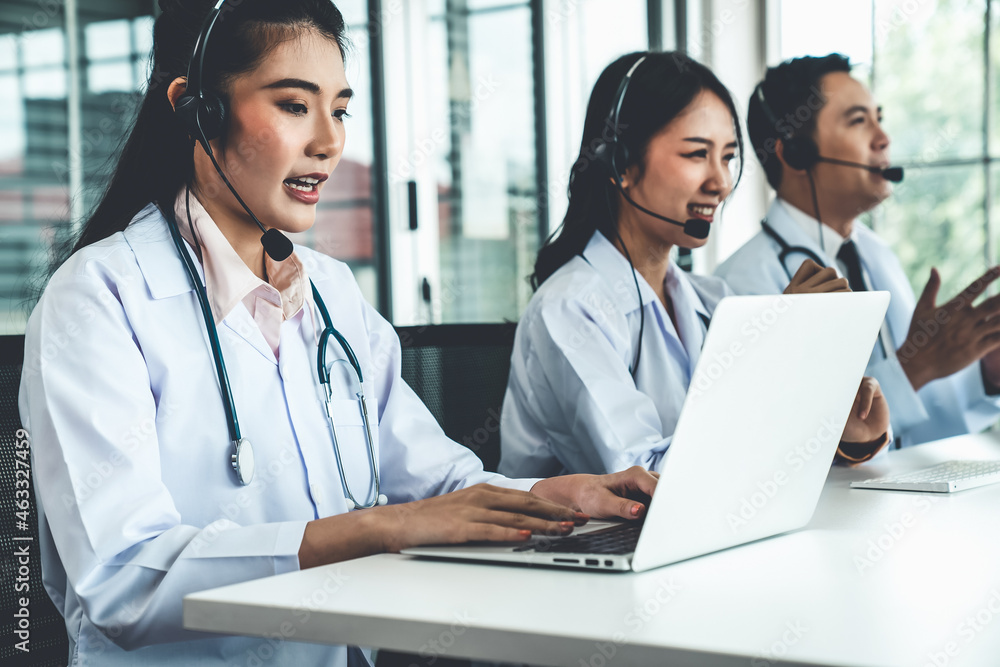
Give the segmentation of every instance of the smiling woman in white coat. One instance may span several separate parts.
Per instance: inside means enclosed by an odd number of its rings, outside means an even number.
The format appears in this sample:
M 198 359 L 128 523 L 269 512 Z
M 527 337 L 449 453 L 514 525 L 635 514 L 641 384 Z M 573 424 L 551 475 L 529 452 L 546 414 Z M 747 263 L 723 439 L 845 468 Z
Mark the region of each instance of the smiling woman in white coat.
M 282 239 L 280 232 L 300 232 L 312 226 L 322 189 L 342 155 L 351 90 L 344 74 L 344 19 L 329 0 L 164 1 L 155 26 L 152 76 L 109 187 L 83 229 L 71 256 L 54 272 L 28 323 L 19 410 L 31 437 L 45 588 L 66 619 L 72 665 L 231 665 L 252 658 L 261 640 L 208 636 L 182 629 L 182 597 L 193 591 L 415 545 L 473 540 L 526 540 L 532 532 L 564 534 L 589 516 L 638 518 L 655 486 L 656 476 L 637 468 L 616 475 L 514 480 L 485 472 L 473 453 L 448 439 L 400 375 L 400 345 L 392 327 L 363 297 L 347 265 Z M 272 644 L 274 665 L 363 665 L 370 659 L 362 650 L 282 641 Z M 316 346 L 326 351 L 329 383 L 321 387 Z M 269 241 L 265 255 L 258 218 Z
M 536 291 L 518 326 L 502 416 L 502 473 L 517 476 L 624 470 L 635 465 L 657 471 L 667 450 L 713 313 L 720 299 L 732 293 L 721 279 L 685 273 L 670 257 L 674 247 L 695 248 L 704 244 L 720 208 L 734 187 L 734 171 L 743 147 L 736 109 L 727 89 L 710 70 L 682 53 L 630 53 L 608 66 L 596 82 L 588 107 L 580 153 L 571 173 L 568 209 L 560 230 L 541 248 L 531 280 Z M 844 434 L 840 454 L 844 460 L 859 462 L 871 458 L 887 442 L 888 412 L 876 381 L 865 378 Z M 787 292 L 819 292 L 847 290 L 847 281 L 811 262 L 798 271 Z

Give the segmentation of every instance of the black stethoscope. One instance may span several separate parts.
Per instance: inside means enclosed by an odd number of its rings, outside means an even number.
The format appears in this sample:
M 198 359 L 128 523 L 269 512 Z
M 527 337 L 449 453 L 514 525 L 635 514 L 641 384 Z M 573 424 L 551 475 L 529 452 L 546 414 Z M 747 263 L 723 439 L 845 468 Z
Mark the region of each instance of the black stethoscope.
M 320 384 L 324 387 L 326 397 L 325 410 L 330 426 L 334 450 L 348 509 L 367 508 L 387 504 L 388 498 L 381 493 L 378 468 L 364 391 L 362 370 L 355 354 L 347 340 L 333 325 L 329 312 L 315 285 L 310 281 L 313 298 L 322 319 L 324 327 L 320 335 L 317 356 L 317 373 Z M 374 484 L 374 499 L 365 503 L 359 502 L 353 494 L 347 480 L 340 452 L 337 428 L 332 409 L 332 393 L 329 370 L 326 361 L 326 351 L 330 336 L 335 338 L 342 348 L 357 378 L 357 384 L 354 389 L 355 397 L 359 400 L 367 447 L 368 461 Z M 205 287 L 199 278 L 197 270 L 189 254 L 185 249 L 172 209 L 166 205 L 161 211 L 168 223 L 173 242 L 183 261 L 198 298 L 206 326 L 219 381 L 233 450 L 231 463 L 239 483 L 245 486 L 250 484 L 253 478 L 255 466 L 253 447 L 249 440 L 241 436 L 236 410 L 220 345 L 217 330 L 208 300 Z
M 826 267 L 828 263 L 811 249 L 803 246 L 794 246 L 789 244 L 768 222 L 766 218 L 761 221 L 762 230 L 779 245 L 778 259 L 790 281 L 792 278 L 792 272 L 788 269 L 786 261 L 789 255 L 794 254 L 801 254 L 814 261 L 821 266 Z
M 804 255 L 821 266 L 827 267 L 828 263 L 823 259 L 812 249 L 802 246 L 797 246 L 789 244 L 768 222 L 766 218 L 761 221 L 761 226 L 764 233 L 772 239 L 779 245 L 778 260 L 789 279 L 792 280 L 792 272 L 788 269 L 786 261 L 789 255 L 798 253 Z M 886 334 L 883 328 L 878 339 L 884 358 L 888 358 L 888 350 L 885 338 Z
M 637 346 L 638 350 L 634 362 L 629 368 L 629 372 L 635 380 L 635 375 L 638 369 L 638 362 L 641 354 L 641 350 L 644 327 L 644 308 L 642 296 L 636 276 L 636 271 L 629 256 L 628 259 L 636 285 L 640 308 L 640 326 Z M 711 317 L 703 312 L 696 312 L 703 325 L 704 329 L 702 344 L 703 348 L 711 322 Z M 593 268 L 593 265 L 582 251 L 578 254 L 587 264 Z

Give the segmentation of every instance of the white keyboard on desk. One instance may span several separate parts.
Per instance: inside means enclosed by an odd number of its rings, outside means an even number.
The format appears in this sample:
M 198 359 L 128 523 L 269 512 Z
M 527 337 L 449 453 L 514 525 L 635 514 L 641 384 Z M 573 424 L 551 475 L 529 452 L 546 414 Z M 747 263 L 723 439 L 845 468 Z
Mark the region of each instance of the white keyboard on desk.
M 949 493 L 1000 482 L 1000 461 L 949 461 L 918 471 L 875 479 L 851 482 L 851 488 L 858 488 Z

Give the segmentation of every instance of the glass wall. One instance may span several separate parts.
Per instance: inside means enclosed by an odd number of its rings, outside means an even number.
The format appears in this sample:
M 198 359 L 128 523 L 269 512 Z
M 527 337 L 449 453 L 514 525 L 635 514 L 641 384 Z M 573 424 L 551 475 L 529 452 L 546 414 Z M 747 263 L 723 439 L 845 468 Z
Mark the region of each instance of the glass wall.
M 560 0 L 553 3 L 546 17 L 547 99 L 547 159 L 549 176 L 545 193 L 550 231 L 561 225 L 568 204 L 567 193 L 570 171 L 579 154 L 586 109 L 592 89 L 602 71 L 621 55 L 649 48 L 648 3 L 644 0 Z M 674 43 L 674 36 L 670 35 L 663 41 L 670 46 Z
M 383 177 L 374 170 L 372 86 L 370 47 L 368 28 L 368 4 L 366 0 L 339 0 L 336 4 L 343 14 L 349 29 L 350 47 L 347 54 L 346 71 L 348 82 L 356 94 L 349 106 L 351 117 L 345 121 L 347 135 L 344 152 L 339 164 L 324 189 L 324 194 L 317 207 L 316 223 L 308 232 L 295 236 L 294 240 L 347 263 L 351 268 L 366 298 L 373 304 L 378 304 L 379 263 L 383 260 L 377 256 L 376 246 L 375 179 Z
M 6 31 L 0 35 L 0 333 L 18 333 L 23 330 L 35 278 L 46 264 L 48 243 L 68 224 L 69 208 L 66 173 L 59 165 L 65 165 L 68 145 L 67 54 L 62 15 L 42 13 L 35 22 L 27 7 L 21 7 L 23 14 L 6 11 L 0 24 Z
M 440 312 L 430 314 L 435 322 L 479 322 L 518 318 L 528 296 L 520 278 L 528 273 L 527 266 L 538 245 L 538 213 L 536 207 L 535 97 L 533 87 L 532 19 L 529 3 L 495 3 L 458 0 L 428 2 L 426 42 L 430 90 L 421 91 L 431 119 L 448 120 L 430 134 L 440 140 L 433 154 L 433 170 L 438 196 L 438 222 L 440 282 Z
M 43 283 L 53 246 L 72 237 L 74 228 L 97 203 L 109 179 L 124 135 L 131 124 L 148 75 L 155 1 L 147 0 L 124 3 L 105 0 L 78 0 L 75 47 L 68 38 L 63 3 L 27 4 L 4 4 L 0 11 L 0 333 L 21 333 L 33 300 Z M 319 207 L 315 227 L 295 240 L 350 263 L 367 298 L 376 304 L 378 281 L 373 183 L 380 175 L 373 170 L 373 123 L 367 4 L 365 0 L 338 1 L 349 25 L 353 48 L 348 56 L 347 75 L 357 97 L 352 102 L 345 153 Z M 70 70 L 70 46 L 77 51 L 76 67 Z
M 649 46 L 647 16 L 673 16 L 673 3 L 662 0 L 434 0 L 392 1 L 340 0 L 353 44 L 347 55 L 347 74 L 354 91 L 345 153 L 319 204 L 316 226 L 294 239 L 350 263 L 367 297 L 388 313 L 388 303 L 377 300 L 402 286 L 419 291 L 429 276 L 437 292 L 427 297 L 425 308 L 401 310 L 395 323 L 517 320 L 531 295 L 527 280 L 541 239 L 560 222 L 565 208 L 565 180 L 577 150 L 587 99 L 596 76 L 614 57 Z M 13 1 L 0 4 L 0 332 L 21 332 L 33 297 L 43 282 L 52 247 L 69 239 L 98 201 L 108 181 L 124 135 L 131 124 L 147 78 L 152 25 L 159 8 L 154 0 L 77 0 L 69 25 L 75 26 L 73 40 L 67 33 L 64 3 Z M 401 264 L 391 266 L 387 253 L 407 226 L 407 209 L 393 197 L 378 199 L 393 184 L 383 148 L 390 141 L 376 116 L 380 92 L 410 85 L 404 76 L 385 81 L 379 60 L 373 65 L 370 27 L 396 29 L 408 20 L 403 38 L 387 40 L 379 55 L 382 63 L 404 52 L 421 57 L 427 83 L 411 91 L 407 108 L 399 107 L 387 116 L 407 119 L 417 107 L 436 146 L 426 153 L 435 197 L 433 272 L 417 262 L 425 246 L 416 245 Z
M 555 2 L 450 0 L 416 0 L 406 3 L 402 18 L 408 28 L 397 35 L 409 66 L 399 85 L 407 112 L 405 122 L 397 118 L 398 136 L 407 138 L 400 168 L 390 170 L 390 184 L 401 193 L 410 187 L 410 199 L 397 209 L 398 219 L 389 221 L 395 231 L 410 225 L 411 233 L 394 231 L 400 250 L 392 271 L 399 302 L 393 313 L 396 324 L 516 321 L 532 295 L 528 280 L 541 240 L 560 222 L 565 208 L 569 169 L 577 154 L 589 91 L 601 70 L 620 54 L 648 48 L 647 0 L 560 0 Z M 432 244 L 422 235 L 429 223 L 435 227 Z M 433 195 L 437 207 L 423 207 L 423 201 Z M 407 204 L 420 220 L 407 219 Z

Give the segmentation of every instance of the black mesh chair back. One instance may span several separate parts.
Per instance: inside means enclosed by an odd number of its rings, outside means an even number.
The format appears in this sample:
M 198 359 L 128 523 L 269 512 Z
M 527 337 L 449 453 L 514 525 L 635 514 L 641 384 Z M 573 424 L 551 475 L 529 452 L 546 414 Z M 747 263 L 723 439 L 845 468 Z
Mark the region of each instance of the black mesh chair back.
M 0 665 L 7 667 L 47 667 L 66 666 L 68 659 L 68 643 L 64 620 L 53 605 L 43 587 L 38 539 L 38 527 L 34 493 L 31 481 L 26 434 L 22 431 L 17 402 L 23 356 L 24 336 L 0 336 Z
M 448 436 L 475 452 L 487 471 L 496 471 L 500 456 L 500 412 L 507 384 L 516 323 L 497 324 L 466 324 L 400 327 L 396 329 L 402 348 L 402 376 L 431 411 Z M 470 661 L 379 650 L 376 667 L 469 667 Z
M 500 412 L 507 384 L 516 323 L 496 324 L 464 324 L 404 327 L 397 328 L 402 346 L 402 376 L 432 412 L 447 435 L 477 453 L 487 471 L 496 471 L 500 456 Z

